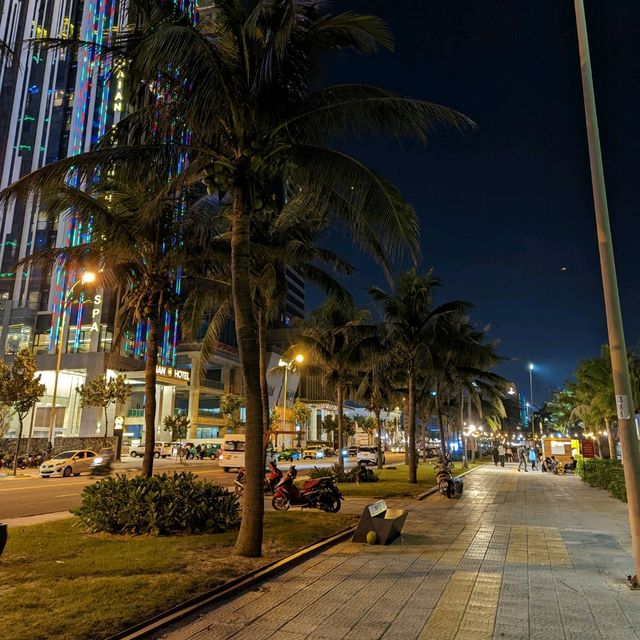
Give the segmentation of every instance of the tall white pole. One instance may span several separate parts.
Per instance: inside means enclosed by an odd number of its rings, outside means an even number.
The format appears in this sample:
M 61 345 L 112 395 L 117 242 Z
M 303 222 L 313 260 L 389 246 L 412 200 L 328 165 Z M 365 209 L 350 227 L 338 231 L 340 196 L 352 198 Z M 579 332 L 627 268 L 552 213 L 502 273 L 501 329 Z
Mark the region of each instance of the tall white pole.
M 632 586 L 637 586 L 640 573 L 640 451 L 634 416 L 634 403 L 629 372 L 610 225 L 592 74 L 586 19 L 583 0 L 574 0 L 575 6 L 588 141 L 600 260 L 615 394 L 616 398 L 619 438 L 621 442 L 633 555 L 635 562 L 635 575 L 632 579 Z

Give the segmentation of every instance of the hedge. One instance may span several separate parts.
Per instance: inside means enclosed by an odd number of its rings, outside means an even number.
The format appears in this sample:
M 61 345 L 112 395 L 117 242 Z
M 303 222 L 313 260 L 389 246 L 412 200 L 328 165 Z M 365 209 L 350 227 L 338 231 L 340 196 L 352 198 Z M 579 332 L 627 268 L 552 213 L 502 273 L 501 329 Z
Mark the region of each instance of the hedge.
M 622 501 L 626 502 L 626 490 L 624 476 L 623 465 L 617 460 L 596 458 L 590 459 L 579 458 L 576 470 L 584 482 L 594 487 L 598 487 L 607 490 L 614 497 Z

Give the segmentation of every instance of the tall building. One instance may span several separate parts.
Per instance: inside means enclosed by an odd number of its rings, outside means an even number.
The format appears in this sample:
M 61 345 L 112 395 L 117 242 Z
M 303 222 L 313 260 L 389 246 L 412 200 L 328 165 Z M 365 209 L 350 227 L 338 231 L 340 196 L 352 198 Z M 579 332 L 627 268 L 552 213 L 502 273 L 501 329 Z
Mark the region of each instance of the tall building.
M 82 406 L 76 388 L 99 374 L 124 371 L 134 389 L 130 401 L 113 412 L 124 417 L 125 432 L 135 439 L 142 437 L 144 396 L 142 378 L 145 337 L 143 326 L 129 332 L 121 349 L 112 350 L 116 305 L 115 294 L 95 286 L 66 305 L 68 292 L 81 275 L 55 267 L 51 272 L 39 269 L 23 270 L 17 264 L 21 259 L 45 248 L 75 245 L 88 240 L 90 231 L 70 215 L 53 222 L 43 215 L 45 202 L 19 200 L 0 209 L 0 357 L 9 358 L 24 346 L 34 351 L 46 392 L 28 421 L 34 437 L 46 436 L 53 421 L 56 435 L 92 437 L 102 432 L 99 410 Z M 48 163 L 88 151 L 126 110 L 123 82 L 126 69 L 113 69 L 109 60 L 102 59 L 88 46 L 73 54 L 38 46 L 27 48 L 21 44 L 39 37 L 78 39 L 106 45 L 127 25 L 126 0 L 0 0 L 0 36 L 17 54 L 12 60 L 0 61 L 0 190 Z M 243 393 L 236 348 L 221 345 L 212 362 L 200 367 L 199 344 L 176 345 L 177 325 L 168 317 L 162 337 L 162 356 L 158 368 L 158 411 L 155 424 L 161 429 L 163 416 L 179 412 L 190 414 L 192 427 L 189 437 L 216 438 L 224 427 L 219 400 L 224 392 Z M 285 326 L 304 313 L 304 282 L 294 270 L 286 268 L 286 306 L 282 319 Z M 53 396 L 57 349 L 61 343 L 63 352 L 55 404 Z M 197 20 L 196 0 L 174 0 L 181 8 Z M 204 0 L 202 11 L 213 16 L 212 2 Z

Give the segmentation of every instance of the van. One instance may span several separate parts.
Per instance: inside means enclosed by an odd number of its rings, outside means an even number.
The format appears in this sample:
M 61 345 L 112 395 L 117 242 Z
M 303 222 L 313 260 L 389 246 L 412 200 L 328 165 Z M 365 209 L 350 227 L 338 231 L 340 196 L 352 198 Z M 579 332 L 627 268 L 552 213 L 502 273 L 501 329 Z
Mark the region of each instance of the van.
M 225 434 L 221 452 L 218 457 L 218 464 L 226 473 L 233 469 L 245 468 L 245 448 L 246 438 L 245 434 Z M 266 461 L 266 466 L 271 462 L 277 463 L 277 456 L 270 441 L 267 448 Z
M 172 453 L 171 443 L 165 442 L 156 442 L 154 448 L 154 458 L 164 458 L 169 457 Z M 144 442 L 142 442 L 137 446 L 132 446 L 129 450 L 129 456 L 133 458 L 144 456 L 145 450 Z

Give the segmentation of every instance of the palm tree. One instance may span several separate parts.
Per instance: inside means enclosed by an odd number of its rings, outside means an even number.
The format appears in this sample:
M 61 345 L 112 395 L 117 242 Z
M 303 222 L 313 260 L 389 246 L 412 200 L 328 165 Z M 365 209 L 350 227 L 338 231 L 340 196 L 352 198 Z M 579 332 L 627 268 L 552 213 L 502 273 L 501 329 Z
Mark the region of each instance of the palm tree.
M 213 239 L 209 236 L 213 228 L 202 218 L 186 218 L 178 213 L 196 197 L 168 178 L 170 168 L 158 166 L 158 171 L 144 176 L 116 167 L 87 182 L 82 190 L 71 187 L 62 180 L 56 185 L 49 177 L 43 182 L 38 171 L 14 184 L 3 196 L 34 194 L 47 203 L 46 215 L 52 219 L 73 216 L 77 222 L 91 226 L 91 238 L 76 246 L 48 249 L 34 254 L 23 261 L 24 265 L 48 268 L 60 263 L 67 271 L 89 267 L 100 272 L 100 284 L 105 290 L 124 292 L 119 303 L 116 333 L 112 348 L 119 344 L 127 327 L 140 322 L 146 329 L 145 376 L 145 453 L 143 461 L 143 474 L 150 477 L 153 472 L 153 455 L 155 439 L 156 389 L 156 369 L 161 341 L 160 328 L 164 314 L 176 312 L 181 302 L 176 286 L 179 280 L 187 280 L 196 262 L 204 262 L 210 272 L 220 262 L 224 267 L 225 257 L 212 253 Z
M 374 351 L 370 352 L 369 359 L 360 375 L 361 380 L 356 393 L 357 397 L 367 403 L 370 411 L 374 413 L 377 427 L 378 449 L 378 468 L 382 468 L 383 455 L 382 450 L 382 424 L 381 413 L 390 406 L 399 395 L 396 389 L 398 383 L 396 362 L 392 354 L 392 346 L 386 341 L 385 326 L 378 326 L 378 332 L 380 337 L 379 348 Z
M 6 57 L 6 59 L 11 60 L 14 54 L 13 50 L 9 46 L 4 40 L 0 39 L 0 61 L 3 61 Z
M 389 336 L 405 371 L 408 411 L 409 449 L 409 483 L 417 483 L 416 430 L 417 385 L 419 370 L 433 367 L 436 363 L 436 352 L 435 347 L 444 329 L 444 322 L 449 315 L 461 312 L 464 307 L 464 303 L 457 301 L 446 303 L 437 307 L 433 307 L 433 292 L 442 283 L 429 271 L 421 276 L 413 269 L 402 273 L 397 278 L 393 293 L 388 293 L 380 288 L 374 287 L 370 288 L 370 293 L 374 299 L 381 304 Z M 444 447 L 444 433 L 441 434 Z
M 343 467 L 344 463 L 342 455 L 344 444 L 343 438 L 345 422 L 344 413 L 345 395 L 357 386 L 358 373 L 378 342 L 376 326 L 366 323 L 370 314 L 364 309 L 356 309 L 351 302 L 328 298 L 323 305 L 309 315 L 300 328 L 299 342 L 294 349 L 302 349 L 309 355 L 309 359 L 313 364 L 307 366 L 319 369 L 322 373 L 322 378 L 325 389 L 334 390 L 338 409 L 337 421 L 338 447 L 338 466 Z
M 218 0 L 214 17 L 195 26 L 170 3 L 146 0 L 132 0 L 133 14 L 140 16 L 137 26 L 117 37 L 103 52 L 127 63 L 131 101 L 139 110 L 123 120 L 104 138 L 101 152 L 75 157 L 68 167 L 112 161 L 116 150 L 121 163 L 129 158 L 151 170 L 157 142 L 152 130 L 170 131 L 177 126 L 189 134 L 189 143 L 171 142 L 176 148 L 188 147 L 190 161 L 186 177 L 203 180 L 211 193 L 222 191 L 229 199 L 232 299 L 247 406 L 246 483 L 244 497 L 244 515 L 235 549 L 240 555 L 255 556 L 261 553 L 263 513 L 262 470 L 263 399 L 260 384 L 260 350 L 256 315 L 251 293 L 251 225 L 270 192 L 264 185 L 286 185 L 287 199 L 295 198 L 300 209 L 317 212 L 326 224 L 339 224 L 382 263 L 405 250 L 414 259 L 418 252 L 418 226 L 414 211 L 391 184 L 364 163 L 326 144 L 344 134 L 404 136 L 426 141 L 433 125 L 443 124 L 466 128 L 472 123 L 462 115 L 438 105 L 409 99 L 377 87 L 353 84 L 322 86 L 316 82 L 317 69 L 324 55 L 347 50 L 365 54 L 392 47 L 392 37 L 379 18 L 351 13 L 332 14 L 325 0 Z

